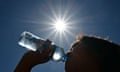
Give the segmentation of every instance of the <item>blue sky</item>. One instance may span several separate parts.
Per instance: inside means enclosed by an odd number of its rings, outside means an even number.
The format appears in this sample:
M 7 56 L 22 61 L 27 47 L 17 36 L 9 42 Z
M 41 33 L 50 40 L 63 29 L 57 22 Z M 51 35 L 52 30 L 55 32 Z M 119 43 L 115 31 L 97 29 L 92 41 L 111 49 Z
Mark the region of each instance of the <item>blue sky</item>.
M 0 61 L 0 72 L 13 72 L 13 71 L 24 53 L 28 50 L 17 45 L 17 43 L 21 33 L 24 31 L 29 31 L 43 38 L 48 38 L 55 42 L 58 45 L 62 47 L 67 51 L 74 40 L 76 35 L 80 34 L 97 35 L 106 38 L 108 38 L 114 42 L 119 44 L 120 42 L 120 38 L 119 40 L 120 35 L 119 31 L 120 27 L 120 4 L 119 6 L 120 1 L 118 0 L 0 0 L 0 41 L 0 46 L 1 50 L 0 55 L 1 56 Z M 53 36 L 55 35 L 54 33 L 50 35 L 50 33 L 53 31 L 48 29 L 50 27 L 49 23 L 53 23 L 51 21 L 52 18 L 53 20 L 55 15 L 59 15 L 59 9 L 61 13 L 61 16 L 66 15 L 66 18 L 70 18 L 68 20 L 68 22 L 72 24 L 69 25 L 72 27 L 69 31 L 71 32 L 71 34 L 67 33 L 66 32 L 64 37 L 63 35 L 60 40 L 60 38 L 59 35 L 55 37 Z M 33 72 L 64 72 L 64 63 L 60 62 L 53 62 L 51 61 L 47 63 L 40 65 L 37 66 L 32 69 Z M 52 12 L 55 12 L 55 14 L 54 13 Z M 67 12 L 66 14 L 64 13 Z M 65 37 L 66 35 L 66 39 Z

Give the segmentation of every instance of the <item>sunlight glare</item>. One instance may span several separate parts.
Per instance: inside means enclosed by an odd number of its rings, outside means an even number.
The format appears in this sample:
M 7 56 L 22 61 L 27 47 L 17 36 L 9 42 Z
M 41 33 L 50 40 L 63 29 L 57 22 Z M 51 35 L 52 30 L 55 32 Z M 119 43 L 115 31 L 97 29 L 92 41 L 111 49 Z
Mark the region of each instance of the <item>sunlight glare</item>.
M 54 25 L 55 29 L 59 32 L 61 32 L 65 31 L 67 27 L 65 21 L 61 20 L 57 20 Z
M 61 57 L 59 53 L 55 53 L 53 56 L 53 59 L 56 61 L 60 60 Z

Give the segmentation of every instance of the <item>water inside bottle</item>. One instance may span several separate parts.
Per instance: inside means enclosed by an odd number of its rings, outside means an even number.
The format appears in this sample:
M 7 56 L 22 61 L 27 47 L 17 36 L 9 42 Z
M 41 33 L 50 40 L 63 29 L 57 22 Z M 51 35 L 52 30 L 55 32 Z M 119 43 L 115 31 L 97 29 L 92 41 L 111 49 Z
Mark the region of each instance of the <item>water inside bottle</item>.
M 19 45 L 33 51 L 36 51 L 38 47 L 37 48 L 37 43 L 36 43 L 38 39 L 41 44 L 44 40 L 45 39 L 42 39 L 39 37 L 29 32 L 26 31 L 22 33 L 18 43 Z
M 49 47 L 48 45 L 50 44 L 47 44 L 48 40 L 46 43 L 46 40 L 39 37 L 29 32 L 25 31 L 21 34 L 21 36 L 18 43 L 19 45 L 33 51 L 36 51 L 37 49 L 40 51 L 42 51 L 42 49 L 39 50 L 38 47 L 39 48 L 40 48 L 39 45 L 43 45 L 43 44 Z M 64 63 L 67 59 L 68 58 L 63 49 L 63 48 L 60 47 L 55 45 L 53 44 L 55 43 L 51 44 L 54 45 L 54 54 L 53 52 L 51 60 L 52 59 L 54 61 L 58 62 L 59 61 L 63 61 Z M 46 49 L 45 47 L 44 49 Z
M 64 51 L 63 48 L 61 48 L 57 46 L 56 46 L 55 50 L 53 54 L 52 59 L 55 61 L 61 61 L 65 62 L 67 60 L 67 56 Z

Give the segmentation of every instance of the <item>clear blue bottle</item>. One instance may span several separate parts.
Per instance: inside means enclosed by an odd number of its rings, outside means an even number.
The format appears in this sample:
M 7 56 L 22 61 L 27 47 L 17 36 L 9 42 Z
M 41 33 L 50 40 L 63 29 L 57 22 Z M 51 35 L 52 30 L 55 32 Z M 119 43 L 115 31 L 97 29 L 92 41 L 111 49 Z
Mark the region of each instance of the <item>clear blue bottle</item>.
M 38 50 L 41 54 L 44 49 L 52 47 L 54 50 L 54 51 L 51 56 L 51 58 L 52 60 L 57 62 L 61 61 L 65 62 L 67 59 L 68 58 L 63 49 L 63 48 L 60 47 L 55 45 L 54 43 L 48 40 L 46 40 L 35 35 L 29 32 L 25 31 L 21 34 L 21 36 L 19 40 L 18 44 L 23 47 L 33 51 L 37 51 Z M 44 48 L 39 46 L 43 46 L 44 44 Z

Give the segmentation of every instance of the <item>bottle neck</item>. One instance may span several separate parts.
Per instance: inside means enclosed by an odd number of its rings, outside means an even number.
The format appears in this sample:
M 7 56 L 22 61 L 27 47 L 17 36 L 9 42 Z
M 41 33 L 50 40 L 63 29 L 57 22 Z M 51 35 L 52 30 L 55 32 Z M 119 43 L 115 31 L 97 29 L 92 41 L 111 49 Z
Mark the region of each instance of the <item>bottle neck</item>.
M 62 61 L 63 62 L 67 61 L 68 57 L 66 53 L 65 55 L 64 49 L 60 47 L 56 46 L 54 46 L 54 51 L 51 57 L 52 60 L 56 62 Z

